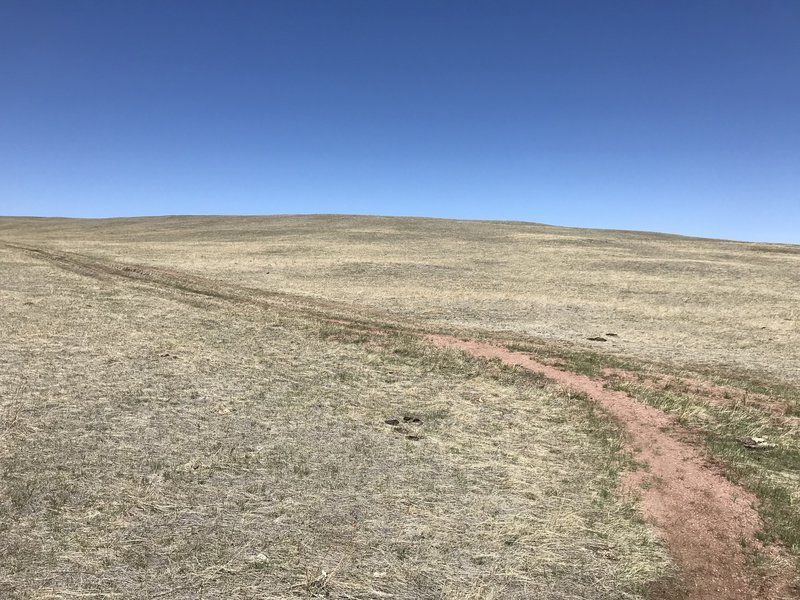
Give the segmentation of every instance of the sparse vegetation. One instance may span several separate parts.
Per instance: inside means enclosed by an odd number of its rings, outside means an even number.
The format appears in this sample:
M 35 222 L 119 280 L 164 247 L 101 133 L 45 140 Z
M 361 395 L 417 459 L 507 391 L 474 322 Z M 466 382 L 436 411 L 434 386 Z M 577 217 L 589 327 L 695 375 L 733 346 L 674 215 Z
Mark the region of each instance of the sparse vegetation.
M 0 595 L 17 598 L 118 595 L 128 598 L 379 597 L 391 594 L 394 598 L 632 597 L 672 571 L 661 545 L 630 505 L 613 493 L 620 464 L 618 433 L 585 402 L 501 366 L 490 368 L 403 334 L 352 332 L 349 328 L 215 298 L 109 278 L 87 278 L 16 251 L 0 250 L 4 275 L 1 353 L 6 366 L 0 374 L 4 410 L 21 405 L 15 424 L 3 438 L 0 495 Z M 387 417 L 410 415 L 420 420 L 395 427 L 384 424 Z M 22 395 L 6 396 L 27 376 Z
M 398 320 L 475 335 L 513 335 L 568 344 L 570 348 L 676 364 L 680 368 L 745 371 L 748 379 L 800 385 L 800 251 L 797 246 L 718 241 L 656 234 L 559 228 L 524 223 L 334 216 L 290 216 L 282 217 L 186 217 L 85 221 L 74 220 L 10 219 L 0 220 L 0 239 L 77 252 L 95 258 L 188 273 L 224 283 L 223 287 L 292 295 L 343 304 L 347 317 L 372 316 L 391 323 Z M 603 344 L 586 339 L 608 332 L 618 334 Z
M 621 431 L 588 398 L 567 392 L 531 374 L 431 346 L 419 334 L 439 330 L 492 340 L 566 369 L 606 379 L 609 386 L 678 416 L 682 423 L 701 434 L 715 459 L 762 500 L 763 540 L 778 541 L 798 555 L 797 409 L 800 360 L 800 251 L 790 248 L 628 233 L 567 230 L 522 224 L 331 217 L 280 217 L 85 221 L 0 219 L 0 472 L 0 597 L 249 598 L 253 597 L 410 598 L 634 598 L 654 591 L 674 598 L 677 573 L 657 534 L 617 492 L 620 471 L 637 467 L 623 450 Z M 751 450 L 737 440 L 760 435 L 778 443 L 777 449 Z

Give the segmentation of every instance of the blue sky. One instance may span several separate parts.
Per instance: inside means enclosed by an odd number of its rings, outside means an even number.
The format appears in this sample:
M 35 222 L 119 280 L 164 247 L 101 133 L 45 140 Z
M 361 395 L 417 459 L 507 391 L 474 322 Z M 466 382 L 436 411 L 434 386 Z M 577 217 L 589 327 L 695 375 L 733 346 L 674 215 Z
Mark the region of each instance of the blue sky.
M 337 2 L 70 1 L 4 0 L 0 5 L 0 214 L 82 216 L 189 214 L 353 213 L 526 220 L 562 225 L 651 230 L 738 239 L 800 243 L 800 5 L 796 0 L 480 2 L 389 1 Z

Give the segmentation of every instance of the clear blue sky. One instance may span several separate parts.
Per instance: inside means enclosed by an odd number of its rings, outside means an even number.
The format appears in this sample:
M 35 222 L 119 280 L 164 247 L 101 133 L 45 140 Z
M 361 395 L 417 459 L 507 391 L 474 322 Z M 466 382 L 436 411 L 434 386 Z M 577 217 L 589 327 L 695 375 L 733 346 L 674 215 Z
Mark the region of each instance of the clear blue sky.
M 528 220 L 565 225 L 652 230 L 728 238 L 800 243 L 800 0 L 480 2 L 391 1 L 74 1 L 3 0 L 0 4 L 0 214 L 84 216 L 187 214 L 355 213 Z

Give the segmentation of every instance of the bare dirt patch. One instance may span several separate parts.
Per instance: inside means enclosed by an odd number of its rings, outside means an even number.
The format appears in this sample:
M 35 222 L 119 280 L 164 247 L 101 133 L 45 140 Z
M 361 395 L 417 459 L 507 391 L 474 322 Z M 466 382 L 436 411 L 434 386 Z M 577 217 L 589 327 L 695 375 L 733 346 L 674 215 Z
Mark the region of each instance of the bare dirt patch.
M 434 335 L 427 338 L 438 346 L 457 348 L 477 357 L 500 360 L 506 364 L 515 365 L 542 375 L 570 390 L 588 395 L 624 426 L 628 440 L 643 468 L 626 474 L 622 482 L 625 492 L 639 495 L 644 516 L 662 531 L 670 551 L 682 569 L 689 599 L 730 599 L 753 598 L 774 599 L 791 597 L 789 570 L 775 567 L 756 570 L 750 563 L 755 550 L 770 556 L 773 566 L 782 563 L 778 549 L 761 547 L 755 536 L 762 527 L 756 508 L 757 500 L 752 494 L 726 479 L 709 461 L 707 454 L 690 439 L 690 434 L 669 415 L 639 402 L 622 392 L 605 389 L 602 381 L 558 369 L 535 361 L 528 355 L 485 343 Z

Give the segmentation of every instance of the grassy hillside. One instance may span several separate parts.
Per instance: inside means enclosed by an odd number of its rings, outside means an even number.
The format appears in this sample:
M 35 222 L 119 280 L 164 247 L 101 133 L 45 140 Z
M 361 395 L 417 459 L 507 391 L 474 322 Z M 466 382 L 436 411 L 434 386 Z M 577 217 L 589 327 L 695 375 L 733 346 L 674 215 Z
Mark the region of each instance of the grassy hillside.
M 581 404 L 564 403 L 558 391 L 544 388 L 532 379 L 496 368 L 487 372 L 455 353 L 438 352 L 404 336 L 379 336 L 365 343 L 332 326 L 205 299 L 73 274 L 0 249 L 2 274 L 0 455 L 4 471 L 0 487 L 0 597 L 39 598 L 116 594 L 126 598 L 237 598 L 266 597 L 524 598 L 541 594 L 556 598 L 625 598 L 669 571 L 663 549 L 626 503 L 612 494 L 619 465 L 617 433 Z
M 526 372 L 425 343 L 424 332 L 441 332 L 494 341 L 567 371 L 582 373 L 674 416 L 682 440 L 691 434 L 726 476 L 756 494 L 763 525 L 758 538 L 800 556 L 799 391 L 800 373 L 800 247 L 702 240 L 655 234 L 568 229 L 529 224 L 311 215 L 307 217 L 180 217 L 112 221 L 0 218 L 0 598 L 120 597 L 131 598 L 596 598 L 681 597 L 680 571 L 656 529 L 641 519 L 636 498 L 619 492 L 620 472 L 638 468 L 621 423 L 611 421 L 587 398 Z M 782 561 L 753 540 L 741 540 L 752 568 L 763 574 Z M 743 436 L 766 436 L 774 448 L 752 451 L 739 442 Z
M 112 259 L 184 270 L 238 285 L 335 300 L 383 314 L 452 327 L 488 331 L 504 331 L 588 347 L 686 366 L 708 366 L 746 372 L 775 382 L 800 383 L 800 247 L 707 240 L 657 234 L 559 228 L 533 224 L 342 216 L 302 216 L 294 217 L 180 217 L 91 221 L 0 219 L 0 238 L 32 241 Z M 586 339 L 611 332 L 618 336 L 594 344 Z

